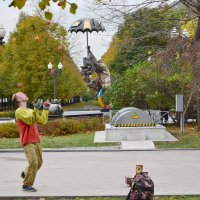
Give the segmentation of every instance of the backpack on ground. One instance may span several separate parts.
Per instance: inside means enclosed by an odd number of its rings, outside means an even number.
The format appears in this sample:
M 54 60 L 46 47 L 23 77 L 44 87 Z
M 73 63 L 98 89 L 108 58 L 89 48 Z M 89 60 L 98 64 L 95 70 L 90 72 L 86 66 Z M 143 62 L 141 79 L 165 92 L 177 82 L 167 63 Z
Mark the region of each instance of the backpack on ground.
M 143 172 L 135 175 L 135 176 L 132 180 L 132 185 L 129 193 L 126 199 L 127 200 L 153 200 L 154 192 L 154 184 L 150 177 L 149 175 L 148 177 L 148 172 Z

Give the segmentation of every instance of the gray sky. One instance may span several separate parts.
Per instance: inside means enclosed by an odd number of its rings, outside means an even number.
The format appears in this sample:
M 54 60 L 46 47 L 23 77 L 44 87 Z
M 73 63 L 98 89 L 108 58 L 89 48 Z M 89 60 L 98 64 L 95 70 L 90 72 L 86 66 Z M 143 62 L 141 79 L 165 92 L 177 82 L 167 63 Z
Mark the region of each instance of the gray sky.
M 52 6 L 52 11 L 54 14 L 56 22 L 59 18 L 59 23 L 65 27 L 67 30 L 73 22 L 81 18 L 86 17 L 92 16 L 90 12 L 89 14 L 85 9 L 88 5 L 82 0 L 74 0 L 73 2 L 77 2 L 79 7 L 76 14 L 74 15 L 70 14 L 67 10 L 63 11 L 62 9 L 57 6 Z M 19 15 L 21 11 L 15 8 L 9 8 L 8 5 L 8 0 L 4 1 L 1 0 L 0 7 L 0 24 L 2 24 L 6 30 L 6 34 L 5 41 L 7 41 L 10 32 L 12 32 L 15 28 Z M 95 33 L 97 32 L 95 32 L 89 33 L 89 44 L 97 59 L 100 59 L 101 57 L 106 51 L 108 47 L 111 40 L 112 36 L 115 31 L 108 31 L 104 32 Z M 69 33 L 69 37 L 71 34 L 70 40 L 74 41 L 72 47 L 80 50 L 80 52 L 76 54 L 72 54 L 72 56 L 75 62 L 78 66 L 82 65 L 82 58 L 86 56 L 86 32 L 85 34 L 81 33 L 75 34 L 77 33 Z M 26 7 L 22 10 L 31 14 L 33 9 L 31 6 L 25 6 Z
M 51 10 L 54 14 L 54 21 L 58 21 L 61 25 L 68 29 L 73 22 L 81 18 L 87 17 L 91 17 L 96 18 L 94 14 L 88 11 L 88 4 L 85 2 L 90 2 L 93 0 L 71 0 L 71 2 L 77 3 L 79 7 L 75 15 L 70 14 L 68 10 L 63 11 L 60 7 L 56 5 L 52 5 Z M 113 35 L 116 31 L 117 27 L 113 28 L 108 27 L 108 24 L 102 24 L 106 27 L 106 32 L 101 32 L 97 33 L 95 32 L 89 33 L 89 44 L 93 53 L 98 60 L 104 54 L 108 48 L 111 41 Z M 15 8 L 8 8 L 8 0 L 4 1 L 0 0 L 1 1 L 0 6 L 0 22 L 5 28 L 7 33 L 5 40 L 9 37 L 9 32 L 12 32 L 15 28 L 16 24 L 18 20 L 18 17 L 21 11 Z M 86 56 L 86 34 L 80 33 L 69 33 L 70 41 L 73 47 L 71 52 L 76 52 L 71 55 L 78 67 L 82 65 L 82 58 Z M 122 5 L 123 1 L 129 4 L 135 4 L 140 3 L 146 0 L 118 0 Z M 26 5 L 22 10 L 31 14 L 33 9 L 30 5 Z M 79 52 L 77 54 L 76 51 L 78 48 Z M 171 3 L 174 0 L 170 0 Z M 31 0 L 34 2 L 35 0 Z M 110 13 L 106 13 L 109 15 Z

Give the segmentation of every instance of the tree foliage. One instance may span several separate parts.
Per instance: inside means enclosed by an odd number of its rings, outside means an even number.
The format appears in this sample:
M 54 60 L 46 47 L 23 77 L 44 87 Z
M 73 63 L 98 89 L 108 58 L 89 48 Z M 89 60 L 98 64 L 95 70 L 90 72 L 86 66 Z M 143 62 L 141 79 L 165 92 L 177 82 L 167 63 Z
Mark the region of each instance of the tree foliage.
M 44 15 L 46 19 L 51 20 L 53 16 L 53 13 L 49 11 L 49 7 L 50 8 L 52 4 L 56 4 L 63 9 L 64 9 L 68 6 L 70 7 L 69 9 L 70 13 L 75 14 L 78 7 L 78 5 L 69 1 L 65 0 L 39 0 L 38 3 L 38 9 L 41 9 L 39 10 L 44 11 Z M 15 7 L 19 9 L 21 9 L 25 6 L 28 1 L 29 0 L 12 0 L 12 1 L 9 5 L 9 7 Z
M 134 66 L 126 71 L 123 75 L 117 74 L 112 74 L 112 88 L 106 92 L 106 98 L 112 101 L 113 105 L 115 109 L 119 109 L 130 106 L 137 107 L 143 109 L 160 109 L 164 110 L 169 109 L 174 107 L 175 100 L 174 99 L 175 95 L 181 93 L 187 96 L 191 90 L 190 85 L 192 78 L 192 72 L 191 67 L 184 68 L 184 67 L 180 65 L 172 66 L 173 70 L 169 68 L 165 69 L 165 70 L 157 65 L 156 60 L 150 63 L 146 62 L 138 63 Z
M 0 66 L 2 75 L 5 77 L 3 81 L 1 78 L 4 94 L 7 90 L 7 95 L 18 90 L 17 84 L 21 84 L 21 88 L 31 99 L 40 97 L 47 98 L 53 98 L 53 78 L 49 73 L 47 66 L 49 62 L 52 62 L 54 69 L 56 69 L 60 61 L 63 65 L 62 73 L 57 76 L 57 92 L 59 98 L 72 98 L 73 96 L 81 94 L 84 87 L 81 77 L 78 70 L 69 55 L 68 48 L 68 44 L 66 40 L 67 31 L 61 26 L 55 23 L 46 23 L 46 21 L 38 16 L 27 16 L 22 14 L 19 19 L 19 23 L 17 24 L 16 29 L 11 35 L 7 43 L 4 47 Z
M 127 16 L 123 25 L 119 29 L 115 36 L 120 42 L 120 46 L 118 42 L 118 52 L 117 56 L 113 57 L 113 62 L 110 61 L 109 65 L 111 70 L 119 73 L 122 73 L 133 65 L 137 63 L 142 61 L 147 60 L 148 56 L 149 56 L 158 50 L 163 48 L 166 44 L 166 42 L 169 37 L 169 33 L 173 26 L 177 23 L 174 19 L 178 19 L 184 12 L 180 10 L 169 10 L 166 12 L 164 11 L 168 8 L 165 7 L 161 9 L 155 8 L 151 9 L 147 8 L 141 10 L 137 10 L 137 11 Z M 110 49 L 111 49 L 116 45 L 115 38 L 111 44 Z
M 110 64 L 112 81 L 112 88 L 106 92 L 106 98 L 111 100 L 115 108 L 118 109 L 127 106 L 132 106 L 146 109 L 153 108 L 166 109 L 173 108 L 175 103 L 174 99 L 176 94 L 181 93 L 187 97 L 191 89 L 189 86 L 192 81 L 192 72 L 191 63 L 186 61 L 188 58 L 188 54 L 186 50 L 189 44 L 186 40 L 183 41 L 170 39 L 170 31 L 177 23 L 176 19 L 182 18 L 182 23 L 185 24 L 190 19 L 186 11 L 178 8 L 179 9 L 168 10 L 165 8 L 142 9 L 135 12 L 126 18 L 125 23 L 120 28 L 107 52 L 103 57 L 104 61 Z M 116 38 L 119 38 L 120 44 L 115 54 L 108 59 L 107 58 L 110 53 L 115 47 Z M 147 61 L 147 57 L 151 57 L 151 62 Z

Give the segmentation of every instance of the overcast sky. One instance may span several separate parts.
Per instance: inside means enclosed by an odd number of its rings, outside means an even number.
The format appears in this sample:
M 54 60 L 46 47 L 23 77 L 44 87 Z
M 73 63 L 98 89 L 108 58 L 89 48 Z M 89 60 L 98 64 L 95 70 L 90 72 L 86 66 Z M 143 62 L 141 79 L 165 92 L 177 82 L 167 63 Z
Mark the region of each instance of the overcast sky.
M 95 16 L 92 12 L 88 12 L 88 5 L 86 1 L 90 2 L 93 0 L 72 0 L 70 1 L 78 4 L 78 9 L 75 15 L 70 14 L 68 10 L 63 11 L 60 7 L 55 4 L 51 6 L 51 10 L 54 15 L 54 21 L 57 21 L 59 18 L 59 23 L 63 26 L 68 30 L 71 24 L 75 21 L 81 18 L 87 17 L 91 17 L 95 18 Z M 107 24 L 102 24 L 106 27 L 106 32 L 101 32 L 97 33 L 95 32 L 89 33 L 89 44 L 93 53 L 98 60 L 105 53 L 108 48 L 111 41 L 113 34 L 117 31 L 117 26 L 115 29 L 111 29 Z M 15 28 L 20 12 L 17 8 L 8 8 L 8 2 L 11 2 L 11 0 L 7 0 L 3 1 L 1 0 L 0 7 L 0 23 L 5 27 L 6 31 L 6 36 L 5 41 L 9 37 L 9 33 L 13 31 Z M 82 65 L 82 58 L 86 56 L 86 33 L 69 33 L 70 41 L 74 41 L 72 46 L 76 49 L 77 48 L 81 50 L 79 53 L 73 54 L 71 55 L 78 67 Z M 135 4 L 145 2 L 145 0 L 119 0 L 121 5 L 123 1 L 129 4 Z M 22 10 L 31 14 L 33 13 L 33 6 L 27 5 Z M 174 0 L 170 0 L 171 3 Z M 34 2 L 35 0 L 31 0 Z M 32 1 L 27 1 L 30 2 Z
M 65 27 L 67 30 L 73 22 L 81 18 L 92 16 L 86 9 L 87 5 L 83 0 L 73 0 L 75 1 L 72 1 L 77 3 L 79 7 L 76 14 L 74 15 L 70 14 L 67 10 L 63 11 L 61 8 L 56 5 L 52 7 L 52 12 L 54 13 L 55 19 L 57 21 L 59 17 L 59 23 Z M 3 1 L 1 0 L 0 7 L 0 24 L 2 24 L 6 30 L 6 34 L 5 41 L 7 41 L 10 32 L 11 32 L 15 29 L 18 18 L 21 11 L 15 8 L 9 8 L 8 5 L 9 0 Z M 109 31 L 96 33 L 96 32 L 89 33 L 89 44 L 97 59 L 100 59 L 101 57 L 106 51 L 108 47 L 115 30 L 111 31 Z M 86 56 L 86 32 L 85 34 L 81 33 L 75 34 L 77 33 L 69 33 L 69 37 L 71 34 L 71 37 L 75 42 L 73 46 L 78 49 L 82 50 L 78 55 L 72 54 L 73 58 L 75 62 L 78 66 L 82 65 L 82 58 Z M 31 6 L 27 6 L 22 10 L 24 11 L 29 13 L 29 14 L 33 13 L 33 9 Z

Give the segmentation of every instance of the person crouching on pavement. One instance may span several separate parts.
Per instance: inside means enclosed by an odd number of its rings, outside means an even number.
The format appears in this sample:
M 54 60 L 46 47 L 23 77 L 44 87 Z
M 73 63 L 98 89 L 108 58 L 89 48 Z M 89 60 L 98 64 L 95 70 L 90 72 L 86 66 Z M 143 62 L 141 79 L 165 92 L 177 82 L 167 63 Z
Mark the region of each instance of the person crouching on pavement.
M 15 114 L 16 122 L 19 128 L 20 134 L 20 143 L 23 148 L 26 157 L 28 162 L 28 166 L 23 172 L 22 170 L 21 177 L 23 178 L 23 182 L 22 189 L 25 191 L 35 192 L 37 191 L 33 186 L 36 176 L 37 172 L 40 168 L 42 164 L 42 148 L 41 146 L 37 124 L 38 123 L 45 125 L 47 123 L 50 103 L 48 102 L 42 102 L 44 101 L 40 100 L 39 99 L 37 103 L 33 103 L 34 109 L 31 109 L 27 108 L 27 103 L 29 99 L 25 94 L 21 92 L 17 92 L 17 93 L 13 95 L 12 99 L 18 106 L 18 107 L 15 112 Z M 43 105 L 43 110 L 40 114 L 39 110 Z

